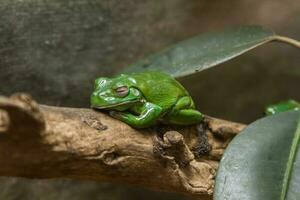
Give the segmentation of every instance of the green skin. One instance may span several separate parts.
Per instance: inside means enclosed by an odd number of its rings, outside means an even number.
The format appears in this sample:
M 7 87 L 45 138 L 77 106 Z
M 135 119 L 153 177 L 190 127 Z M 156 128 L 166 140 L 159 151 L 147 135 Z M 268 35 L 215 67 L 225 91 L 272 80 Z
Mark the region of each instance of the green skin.
M 142 72 L 144 73 L 123 74 L 110 78 L 101 77 L 95 80 L 94 90 L 91 96 L 90 101 L 92 108 L 110 110 L 110 115 L 136 128 L 144 128 L 152 126 L 159 122 L 166 124 L 187 125 L 196 124 L 203 120 L 203 115 L 195 109 L 194 103 L 191 97 L 182 85 L 169 75 L 159 72 Z
M 287 100 L 289 101 L 284 101 L 277 104 L 272 105 L 268 106 L 265 110 L 265 114 L 268 115 L 273 115 L 279 113 L 288 111 L 293 110 L 299 110 L 300 108 L 300 103 L 294 100 Z

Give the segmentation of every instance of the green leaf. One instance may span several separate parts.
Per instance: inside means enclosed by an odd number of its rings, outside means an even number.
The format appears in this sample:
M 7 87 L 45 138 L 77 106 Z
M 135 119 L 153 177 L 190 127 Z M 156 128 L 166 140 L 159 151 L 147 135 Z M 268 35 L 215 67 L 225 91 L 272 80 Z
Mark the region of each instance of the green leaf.
M 257 121 L 250 125 L 230 143 L 220 163 L 217 175 L 214 196 L 214 200 L 258 200 L 262 199 L 267 200 L 300 200 L 300 155 L 299 151 L 300 129 L 300 111 L 290 111 L 267 117 Z
M 292 39 L 275 35 L 271 30 L 258 26 L 242 26 L 239 27 L 228 29 L 222 32 L 207 33 L 181 42 L 143 59 L 125 69 L 125 73 L 148 71 L 161 71 L 172 75 L 175 77 L 182 77 L 212 67 L 236 57 L 248 51 L 268 42 L 275 40 L 285 42 L 300 47 L 300 43 Z
M 277 114 L 281 112 L 284 112 L 292 110 L 299 110 L 300 108 L 300 103 L 292 99 L 284 101 L 282 101 L 276 104 L 268 105 L 265 110 L 265 114 L 268 115 L 272 115 Z

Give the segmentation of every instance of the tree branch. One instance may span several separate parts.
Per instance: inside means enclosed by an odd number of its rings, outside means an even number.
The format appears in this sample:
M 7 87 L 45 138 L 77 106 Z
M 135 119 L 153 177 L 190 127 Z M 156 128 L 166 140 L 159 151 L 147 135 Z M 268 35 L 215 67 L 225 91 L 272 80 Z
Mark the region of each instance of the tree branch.
M 184 193 L 191 196 L 210 198 L 213 192 L 214 180 L 219 161 L 226 147 L 233 137 L 243 129 L 245 125 L 213 118 L 206 116 L 204 122 L 197 126 L 187 127 L 169 127 L 165 126 L 161 129 L 153 129 L 136 130 L 121 122 L 110 117 L 104 113 L 89 109 L 57 107 L 38 105 L 27 94 L 19 94 L 11 97 L 0 97 L 0 176 L 18 176 L 32 178 L 61 178 L 84 179 L 125 183 L 142 186 L 158 190 Z

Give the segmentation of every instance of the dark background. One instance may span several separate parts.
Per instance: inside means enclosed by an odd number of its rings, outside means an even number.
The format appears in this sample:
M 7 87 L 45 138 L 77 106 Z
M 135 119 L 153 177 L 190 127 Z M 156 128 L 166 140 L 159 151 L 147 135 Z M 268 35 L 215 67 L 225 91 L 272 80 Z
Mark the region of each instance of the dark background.
M 92 89 L 93 80 L 98 76 L 107 76 L 118 72 L 137 59 L 183 39 L 208 31 L 219 30 L 232 26 L 246 24 L 258 24 L 271 28 L 282 35 L 300 39 L 300 0 L 235 0 L 229 1 L 209 0 L 64 0 L 1 0 L 0 5 L 0 95 L 9 95 L 16 92 L 28 92 L 40 103 L 58 106 L 89 107 L 88 97 Z M 290 98 L 300 100 L 299 86 L 300 82 L 300 57 L 299 50 L 284 44 L 272 43 L 259 48 L 220 66 L 180 80 L 190 92 L 202 112 L 213 116 L 241 122 L 249 123 L 262 116 L 263 109 L 267 104 Z M 54 180 L 28 180 L 12 178 L 0 178 L 0 199 L 100 199 L 184 199 L 180 195 L 159 193 L 132 187 L 127 187 L 101 183 Z

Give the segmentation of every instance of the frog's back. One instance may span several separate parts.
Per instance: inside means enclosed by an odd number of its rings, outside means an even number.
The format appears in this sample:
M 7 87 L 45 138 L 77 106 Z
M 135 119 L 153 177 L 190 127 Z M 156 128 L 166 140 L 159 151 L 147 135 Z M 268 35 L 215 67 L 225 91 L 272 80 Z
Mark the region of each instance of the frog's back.
M 189 96 L 188 92 L 185 89 L 182 85 L 169 75 L 164 73 L 158 72 L 144 72 L 140 73 L 136 73 L 129 75 L 136 80 L 136 87 L 142 92 L 144 96 L 147 101 L 155 104 L 161 106 L 165 110 L 170 108 L 177 102 L 179 98 L 185 96 Z

